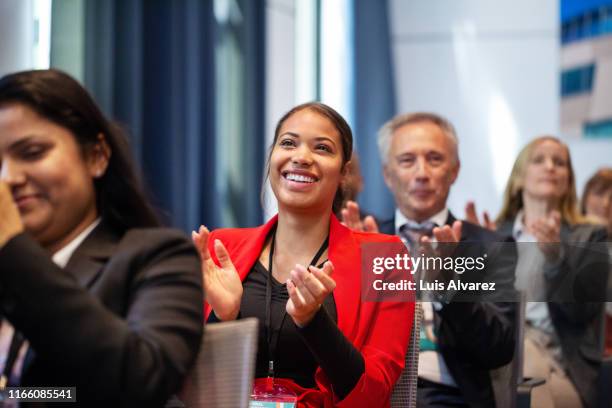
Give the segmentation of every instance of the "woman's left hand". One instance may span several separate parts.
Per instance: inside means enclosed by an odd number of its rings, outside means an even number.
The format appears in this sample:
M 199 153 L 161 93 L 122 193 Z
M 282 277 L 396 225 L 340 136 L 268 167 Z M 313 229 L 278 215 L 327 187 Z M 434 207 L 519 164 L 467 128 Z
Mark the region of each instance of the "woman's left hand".
M 291 272 L 291 279 L 287 279 L 287 288 L 289 295 L 289 299 L 286 306 L 286 310 L 298 327 L 303 327 L 309 323 L 318 311 L 326 297 L 334 290 L 336 283 L 331 277 L 333 270 L 333 266 L 330 260 L 324 264 L 322 269 L 312 266 L 307 269 L 303 266 L 298 264 Z
M 528 227 L 537 240 L 539 248 L 545 255 L 549 261 L 554 262 L 558 260 L 560 249 L 559 243 L 560 239 L 561 217 L 559 211 L 553 211 L 552 213 L 545 217 L 536 220 Z
M 18 209 L 13 199 L 9 186 L 4 182 L 0 181 L 0 214 L 3 214 L 0 218 L 0 249 L 11 239 L 15 236 L 21 233 L 24 229 Z

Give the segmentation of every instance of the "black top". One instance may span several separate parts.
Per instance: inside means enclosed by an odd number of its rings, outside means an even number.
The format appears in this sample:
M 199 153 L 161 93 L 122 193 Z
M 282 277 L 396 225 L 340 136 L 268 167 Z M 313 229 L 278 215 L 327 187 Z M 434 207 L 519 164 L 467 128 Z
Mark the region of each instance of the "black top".
M 271 312 L 272 342 L 276 344 L 275 360 L 274 365 L 275 376 L 282 378 L 291 378 L 302 387 L 309 388 L 315 387 L 314 374 L 318 365 L 302 339 L 298 328 L 293 322 L 290 316 L 285 313 L 286 304 L 289 298 L 286 284 L 282 284 L 272 277 L 272 301 Z M 244 291 L 241 303 L 241 317 L 258 317 L 260 324 L 256 370 L 256 377 L 266 377 L 268 373 L 268 363 L 270 359 L 270 354 L 267 339 L 267 329 L 264 324 L 265 318 L 265 304 L 266 282 L 269 273 L 264 266 L 258 261 L 243 282 Z M 337 313 L 333 295 L 329 295 L 325 300 L 322 306 L 333 324 L 337 323 Z
M 288 378 L 305 388 L 316 388 L 314 375 L 318 365 L 322 368 L 333 387 L 335 394 L 341 399 L 345 398 L 358 382 L 365 369 L 365 362 L 361 354 L 337 327 L 337 312 L 333 293 L 326 298 L 321 308 L 310 323 L 301 329 L 296 326 L 290 316 L 284 312 L 289 297 L 286 284 L 282 284 L 272 277 L 271 328 L 278 328 L 281 320 L 283 320 L 280 329 L 272 333 L 272 341 L 276 346 L 274 365 L 275 376 L 279 378 Z M 259 335 L 256 368 L 256 378 L 267 377 L 270 355 L 265 324 L 266 306 L 266 282 L 268 278 L 268 271 L 258 260 L 243 282 L 243 293 L 239 317 L 255 317 L 259 319 Z M 208 322 L 218 321 L 212 312 Z

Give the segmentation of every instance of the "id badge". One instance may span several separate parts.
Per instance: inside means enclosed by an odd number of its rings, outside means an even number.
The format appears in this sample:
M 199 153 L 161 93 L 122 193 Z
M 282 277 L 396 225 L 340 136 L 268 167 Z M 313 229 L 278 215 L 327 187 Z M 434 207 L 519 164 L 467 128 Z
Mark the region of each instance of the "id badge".
M 279 384 L 274 383 L 274 379 L 269 377 L 264 379 L 255 379 L 252 392 L 249 403 L 249 408 L 295 408 L 297 401 L 297 395 L 291 390 Z

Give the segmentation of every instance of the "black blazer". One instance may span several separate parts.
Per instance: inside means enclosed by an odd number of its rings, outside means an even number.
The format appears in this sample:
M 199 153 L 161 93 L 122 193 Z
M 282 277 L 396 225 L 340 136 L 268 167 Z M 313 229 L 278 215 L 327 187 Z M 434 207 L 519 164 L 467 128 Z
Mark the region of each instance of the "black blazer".
M 609 261 L 606 244 L 606 230 L 592 225 L 582 224 L 574 225 L 562 224 L 560 234 L 563 256 L 561 261 L 553 265 L 545 264 L 546 272 L 547 298 L 559 302 L 548 302 L 549 314 L 561 344 L 562 356 L 570 378 L 575 385 L 585 407 L 592 407 L 596 406 L 598 376 L 602 358 L 603 320 L 605 316 L 605 302 L 608 275 Z M 502 223 L 498 230 L 503 233 L 512 233 L 514 220 Z
M 163 406 L 170 395 L 178 390 L 198 352 L 203 328 L 203 294 L 199 259 L 194 247 L 182 233 L 162 228 L 134 229 L 118 235 L 102 222 L 75 251 L 65 269 L 56 266 L 45 251 L 25 233 L 15 237 L 0 249 L 0 303 L 3 315 L 30 341 L 30 351 L 25 361 L 21 386 L 76 386 L 77 405 L 92 406 Z
M 471 407 L 488 408 L 496 406 L 489 371 L 509 363 L 513 358 L 515 346 L 515 328 L 516 302 L 498 302 L 494 293 L 490 299 L 486 293 L 482 293 L 480 302 L 452 301 L 435 314 L 438 326 L 438 344 L 440 352 L 467 404 Z M 487 252 L 486 273 L 485 282 L 496 282 L 496 293 L 505 292 L 504 300 L 508 300 L 509 294 L 514 294 L 514 273 L 516 266 L 516 248 L 511 237 L 505 237 L 476 225 L 463 221 L 461 243 L 470 243 L 459 248 L 463 253 L 457 255 L 477 257 Z M 379 224 L 381 232 L 395 235 L 395 219 L 391 220 Z M 451 225 L 456 219 L 450 212 L 446 224 Z M 502 246 L 490 245 L 498 242 L 507 242 Z

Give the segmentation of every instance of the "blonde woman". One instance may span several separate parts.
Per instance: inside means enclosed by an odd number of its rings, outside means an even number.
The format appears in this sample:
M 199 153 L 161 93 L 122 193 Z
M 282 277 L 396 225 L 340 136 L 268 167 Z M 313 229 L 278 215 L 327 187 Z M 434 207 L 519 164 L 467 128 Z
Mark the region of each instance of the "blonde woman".
M 543 136 L 535 139 L 523 148 L 516 160 L 506 187 L 502 209 L 495 222 L 498 232 L 513 236 L 519 244 L 519 255 L 516 274 L 516 287 L 526 292 L 528 300 L 539 300 L 526 304 L 524 376 L 544 377 L 548 383 L 535 389 L 534 405 L 540 407 L 589 407 L 595 405 L 597 376 L 600 364 L 599 335 L 607 277 L 606 259 L 598 259 L 599 252 L 590 250 L 593 246 L 605 240 L 605 231 L 585 223 L 579 211 L 575 185 L 575 179 L 568 147 L 554 136 Z M 520 244 L 537 241 L 537 245 Z M 570 245 L 579 241 L 582 245 Z

